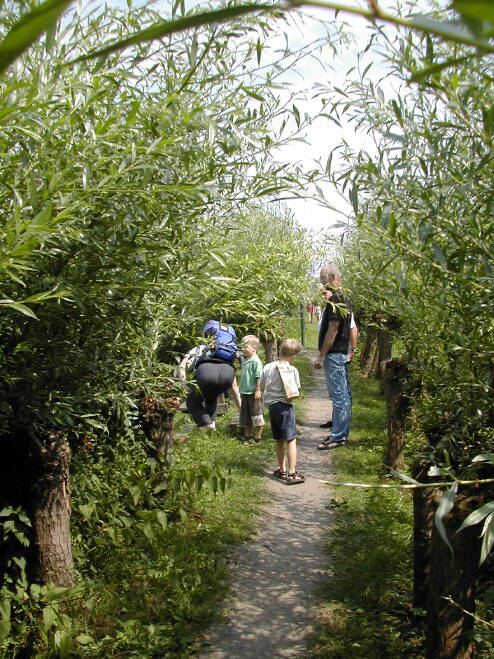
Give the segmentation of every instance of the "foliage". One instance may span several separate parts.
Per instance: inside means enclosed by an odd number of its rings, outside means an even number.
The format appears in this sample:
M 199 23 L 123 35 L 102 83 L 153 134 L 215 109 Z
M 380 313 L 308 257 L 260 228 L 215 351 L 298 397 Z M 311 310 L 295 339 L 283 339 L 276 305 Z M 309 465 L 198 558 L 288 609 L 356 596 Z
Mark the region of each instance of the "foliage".
M 122 437 L 114 447 L 102 446 L 83 459 L 75 482 L 74 511 L 74 541 L 76 566 L 89 591 L 89 603 L 78 622 L 94 640 L 85 648 L 97 656 L 131 651 L 145 657 L 157 652 L 162 656 L 177 656 L 194 646 L 199 633 L 215 614 L 214 603 L 225 594 L 225 564 L 229 546 L 247 537 L 252 529 L 252 517 L 262 496 L 257 476 L 260 466 L 272 448 L 267 442 L 254 452 L 228 436 L 227 418 L 219 424 L 219 431 L 205 441 L 202 433 L 191 433 L 182 443 L 178 434 L 172 469 L 168 473 L 153 459 L 149 459 L 143 445 L 138 441 Z
M 452 19 L 444 17 L 433 19 L 429 16 L 417 14 L 407 18 L 398 13 L 392 14 L 381 9 L 377 2 L 371 2 L 368 9 L 328 0 L 310 0 L 303 2 L 292 0 L 285 4 L 267 4 L 255 3 L 239 4 L 208 11 L 201 8 L 177 18 L 176 13 L 179 7 L 184 15 L 184 1 L 174 3 L 173 20 L 156 20 L 153 25 L 140 30 L 132 29 L 126 34 L 115 40 L 115 35 L 105 47 L 93 49 L 76 60 L 94 58 L 113 53 L 128 47 L 151 41 L 192 28 L 230 20 L 248 14 L 260 12 L 278 17 L 284 11 L 305 6 L 313 6 L 361 16 L 378 23 L 383 22 L 424 34 L 438 36 L 446 41 L 473 46 L 480 56 L 493 51 L 491 26 L 493 15 L 490 0 L 478 0 L 474 3 L 468 0 L 453 0 L 452 7 L 457 13 Z M 60 15 L 70 4 L 70 0 L 48 0 L 27 11 L 12 25 L 0 44 L 0 74 L 46 31 L 50 32 Z M 451 58 L 420 71 L 420 78 L 456 64 L 458 60 Z
M 413 372 L 423 386 L 418 404 L 426 434 L 433 443 L 445 438 L 437 453 L 447 449 L 453 461 L 469 462 L 475 454 L 492 449 L 492 434 L 485 431 L 493 426 L 491 361 L 494 355 L 494 337 L 490 305 L 492 282 L 492 243 L 485 238 L 492 232 L 491 203 L 491 160 L 488 156 L 492 134 L 486 113 L 490 103 L 490 61 L 468 61 L 451 76 L 438 73 L 426 86 L 404 89 L 399 82 L 420 68 L 424 62 L 462 52 L 460 48 L 409 35 L 387 43 L 388 63 L 395 77 L 397 91 L 386 98 L 381 88 L 361 81 L 349 84 L 344 99 L 334 101 L 335 112 L 345 104 L 350 118 L 360 130 L 371 130 L 378 144 L 378 154 L 366 150 L 348 157 L 351 163 L 343 174 L 343 183 L 354 202 L 356 225 L 346 246 L 345 274 L 356 303 L 367 311 L 384 311 L 398 317 L 402 323 L 400 331 Z
M 293 309 L 307 288 L 313 255 L 309 233 L 300 227 L 285 207 L 265 208 L 251 204 L 233 216 L 235 225 L 230 238 L 237 247 L 225 260 L 226 269 L 230 276 L 217 300 L 209 298 L 210 309 L 218 309 L 220 315 L 236 325 L 240 325 L 264 338 L 280 336 L 283 317 Z
M 160 336 L 172 337 L 194 324 L 200 292 L 203 315 L 211 297 L 221 297 L 227 275 L 223 259 L 238 248 L 225 242 L 232 205 L 264 193 L 274 184 L 280 189 L 293 182 L 279 174 L 265 156 L 277 140 L 269 136 L 269 120 L 279 109 L 267 77 L 246 72 L 259 55 L 255 43 L 235 47 L 235 24 L 223 29 L 217 27 L 174 38 L 158 48 L 143 45 L 123 56 L 60 68 L 66 57 L 88 49 L 99 35 L 123 33 L 130 25 L 152 21 L 157 15 L 146 8 L 129 13 L 96 9 L 85 18 L 74 14 L 44 43 L 38 43 L 4 76 L 3 89 L 7 111 L 3 113 L 3 187 L 0 199 L 3 215 L 1 284 L 9 311 L 2 315 L 3 392 L 8 405 L 3 408 L 3 424 L 34 425 L 39 429 L 61 426 L 83 432 L 96 423 L 104 426 L 109 400 L 122 406 L 137 384 L 155 368 L 154 354 Z M 245 26 L 257 36 L 260 25 Z

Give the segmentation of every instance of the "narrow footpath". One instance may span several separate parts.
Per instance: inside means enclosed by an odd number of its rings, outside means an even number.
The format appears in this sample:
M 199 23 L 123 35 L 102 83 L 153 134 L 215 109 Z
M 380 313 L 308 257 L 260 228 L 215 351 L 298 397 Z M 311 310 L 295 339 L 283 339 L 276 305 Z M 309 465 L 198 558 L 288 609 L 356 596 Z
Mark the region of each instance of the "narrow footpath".
M 328 569 L 327 557 L 323 550 L 323 533 L 331 521 L 328 506 L 330 495 L 328 488 L 319 483 L 319 479 L 328 477 L 331 460 L 331 451 L 317 451 L 317 445 L 328 433 L 318 425 L 328 419 L 329 406 L 323 371 L 314 371 L 315 379 L 314 386 L 306 390 L 304 420 L 298 423 L 298 470 L 306 476 L 305 484 L 288 485 L 272 476 L 270 470 L 266 470 L 267 502 L 260 517 L 257 534 L 247 543 L 239 547 L 232 556 L 230 568 L 232 586 L 230 599 L 226 602 L 224 619 L 212 627 L 207 634 L 200 657 L 204 659 L 252 659 L 296 657 L 300 659 L 307 656 L 307 639 L 314 627 L 318 599 L 317 590 Z M 305 350 L 303 354 L 311 360 L 315 358 L 317 351 Z

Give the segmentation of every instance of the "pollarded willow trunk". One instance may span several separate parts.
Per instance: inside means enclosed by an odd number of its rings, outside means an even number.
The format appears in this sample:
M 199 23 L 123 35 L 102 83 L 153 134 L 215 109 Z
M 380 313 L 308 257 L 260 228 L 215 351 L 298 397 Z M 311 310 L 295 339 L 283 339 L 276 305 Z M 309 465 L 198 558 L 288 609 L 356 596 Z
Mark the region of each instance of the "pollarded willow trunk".
M 443 493 L 442 489 L 432 487 L 426 488 L 418 488 L 413 490 L 413 607 L 426 610 L 429 585 L 431 544 L 434 525 L 434 516 L 439 500 Z M 422 482 L 427 482 L 428 478 L 423 476 L 421 468 L 417 465 L 412 471 L 413 477 Z
M 377 330 L 377 358 L 374 363 L 374 374 L 377 379 L 382 379 L 383 373 L 384 363 L 391 359 L 392 351 L 392 336 L 389 331 L 379 328 Z
M 178 404 L 175 398 L 162 402 L 151 396 L 143 394 L 140 398 L 139 403 L 140 414 L 139 419 L 143 430 L 147 438 L 154 444 L 157 456 L 166 460 L 169 453 L 173 445 L 173 419 Z
M 410 408 L 410 402 L 408 378 L 410 374 L 406 364 L 403 360 L 389 359 L 383 363 L 381 383 L 387 406 L 388 428 L 388 436 L 384 459 L 384 465 L 397 471 L 403 470 L 404 464 L 404 455 L 406 422 Z
M 429 586 L 427 601 L 427 628 L 426 655 L 427 659 L 469 659 L 475 655 L 471 634 L 474 624 L 476 584 L 481 543 L 478 528 L 468 527 L 460 533 L 455 533 L 462 522 L 470 512 L 482 505 L 478 496 L 468 496 L 464 495 L 457 495 L 453 511 L 443 520 L 453 551 L 453 555 L 435 527 L 432 536 Z
M 270 336 L 272 337 L 260 339 L 264 347 L 265 355 L 265 363 L 276 361 L 278 358 L 277 341 L 276 337 Z
M 362 348 L 360 360 L 360 366 L 361 372 L 364 377 L 369 377 L 373 374 L 375 366 L 377 353 L 377 329 L 374 327 L 368 327 L 366 331 L 366 336 L 363 348 Z
M 41 583 L 53 583 L 59 586 L 71 586 L 74 582 L 70 529 L 70 477 L 69 470 L 71 458 L 70 448 L 63 432 L 52 432 L 39 443 L 35 441 L 36 453 L 33 462 L 33 473 L 35 480 L 33 490 L 34 497 L 32 511 L 32 519 L 35 536 L 35 559 L 34 574 Z

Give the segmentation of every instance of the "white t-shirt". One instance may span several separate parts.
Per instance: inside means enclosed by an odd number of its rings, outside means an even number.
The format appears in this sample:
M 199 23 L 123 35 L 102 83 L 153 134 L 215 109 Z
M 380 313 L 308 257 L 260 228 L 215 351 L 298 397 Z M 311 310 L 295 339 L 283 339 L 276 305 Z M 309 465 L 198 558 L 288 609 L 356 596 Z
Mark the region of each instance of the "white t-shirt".
M 278 367 L 278 361 L 268 363 L 264 366 L 260 384 L 264 399 L 264 404 L 267 406 L 275 402 L 291 403 L 286 397 L 285 390 L 280 375 Z M 293 371 L 297 386 L 300 390 L 300 383 L 299 374 L 297 368 L 285 361 L 283 361 L 284 366 Z

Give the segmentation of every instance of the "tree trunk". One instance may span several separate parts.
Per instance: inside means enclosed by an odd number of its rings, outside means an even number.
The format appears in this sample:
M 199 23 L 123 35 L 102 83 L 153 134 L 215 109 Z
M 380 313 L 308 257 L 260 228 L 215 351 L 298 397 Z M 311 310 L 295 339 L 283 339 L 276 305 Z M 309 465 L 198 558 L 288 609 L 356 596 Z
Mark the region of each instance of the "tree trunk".
M 473 497 L 458 495 L 452 512 L 443 520 L 446 528 L 448 537 L 453 549 L 453 556 L 434 525 L 432 537 L 429 587 L 427 601 L 427 636 L 426 655 L 427 659 L 468 659 L 474 656 L 474 646 L 470 637 L 474 624 L 473 616 L 463 611 L 473 614 L 475 610 L 476 581 L 481 542 L 478 528 L 468 527 L 460 533 L 455 533 L 461 523 L 470 512 L 481 505 L 477 496 Z
M 154 444 L 157 456 L 166 460 L 169 452 L 173 445 L 173 420 L 175 411 L 179 403 L 178 399 L 168 399 L 169 405 L 166 400 L 162 403 L 149 395 L 142 394 L 139 402 L 140 414 L 139 419 L 143 430 L 147 438 Z
M 361 372 L 364 377 L 370 377 L 373 372 L 373 369 L 377 352 L 377 331 L 375 327 L 368 327 L 366 331 L 366 339 L 363 348 L 361 352 L 360 363 Z
M 277 342 L 277 338 L 272 336 L 268 338 L 261 339 L 265 352 L 265 363 L 276 361 L 278 359 Z
M 386 401 L 388 422 L 388 438 L 384 458 L 384 465 L 397 471 L 402 471 L 404 466 L 405 428 L 410 406 L 409 387 L 408 383 L 409 371 L 407 366 L 403 360 L 389 359 L 384 362 L 381 384 Z
M 379 328 L 376 330 L 377 334 L 377 358 L 374 365 L 374 374 L 377 379 L 381 379 L 382 377 L 383 362 L 386 362 L 391 359 L 392 351 L 392 335 L 386 330 Z
M 37 579 L 44 584 L 51 582 L 59 586 L 70 586 L 74 584 L 73 565 L 71 548 L 70 525 L 70 484 L 69 469 L 71 457 L 70 448 L 64 434 L 60 431 L 48 435 L 44 441 L 37 445 L 37 476 L 33 490 L 34 502 L 32 520 L 35 533 L 35 550 L 37 550 L 37 565 L 34 570 Z
M 217 413 L 216 411 L 217 416 L 220 416 L 225 415 L 228 411 L 228 403 L 226 399 L 224 394 L 220 394 L 218 397 L 217 402 Z
M 426 610 L 427 604 L 427 597 L 429 585 L 431 543 L 434 521 L 434 515 L 440 498 L 443 492 L 438 488 L 432 487 L 428 488 L 421 488 L 413 490 L 413 607 Z M 423 482 L 427 481 L 416 472 L 419 470 L 412 470 L 413 477 Z

